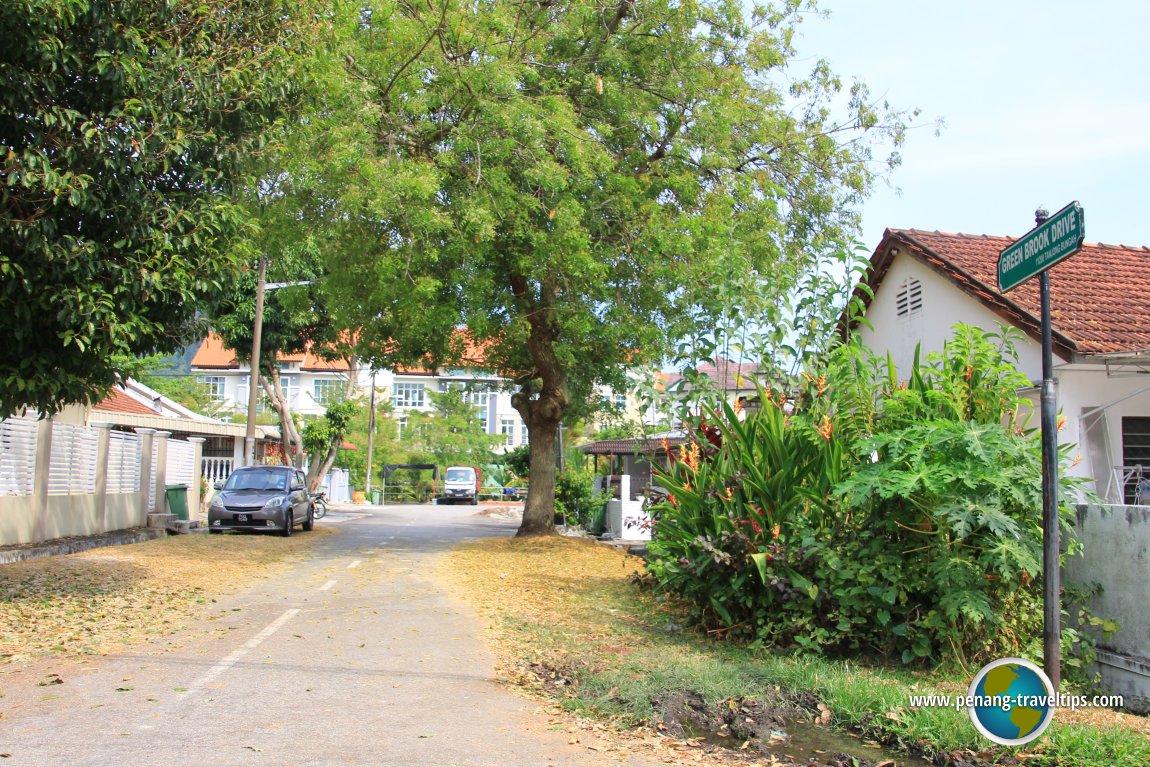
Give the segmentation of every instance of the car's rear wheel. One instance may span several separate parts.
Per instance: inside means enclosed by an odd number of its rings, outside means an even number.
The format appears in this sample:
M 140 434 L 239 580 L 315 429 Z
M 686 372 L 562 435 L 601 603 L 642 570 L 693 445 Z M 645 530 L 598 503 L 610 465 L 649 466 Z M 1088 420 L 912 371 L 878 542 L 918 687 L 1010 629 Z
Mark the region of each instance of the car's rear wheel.
M 290 537 L 292 534 L 294 526 L 294 515 L 289 511 L 286 515 L 284 527 L 280 532 L 281 537 Z
M 315 510 L 313 505 L 309 505 L 306 518 L 302 525 L 302 530 L 306 532 L 312 531 L 314 527 L 314 514 Z

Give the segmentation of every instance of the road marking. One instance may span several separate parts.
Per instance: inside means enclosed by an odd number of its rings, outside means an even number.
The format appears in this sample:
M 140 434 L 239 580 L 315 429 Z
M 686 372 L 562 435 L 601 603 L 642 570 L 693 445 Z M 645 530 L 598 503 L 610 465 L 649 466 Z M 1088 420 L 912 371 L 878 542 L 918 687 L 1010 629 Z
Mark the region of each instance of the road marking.
M 232 652 L 223 660 L 214 666 L 188 688 L 188 693 L 193 693 L 208 685 L 218 677 L 233 667 L 246 655 L 274 634 L 292 618 L 300 612 L 300 608 L 293 608 L 286 611 L 274 621 L 249 640 L 240 648 Z
M 353 569 L 359 566 L 362 562 L 362 560 L 356 560 L 349 564 L 347 569 Z
M 328 591 L 336 585 L 336 580 L 330 580 L 318 589 L 320 591 Z

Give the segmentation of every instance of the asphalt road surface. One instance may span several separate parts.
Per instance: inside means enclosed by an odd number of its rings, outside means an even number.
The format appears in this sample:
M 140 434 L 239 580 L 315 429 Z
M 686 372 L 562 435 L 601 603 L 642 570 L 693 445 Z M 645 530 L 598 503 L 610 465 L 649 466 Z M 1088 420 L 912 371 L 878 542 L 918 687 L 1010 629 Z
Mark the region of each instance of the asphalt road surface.
M 171 640 L 176 649 L 154 646 L 80 663 L 51 662 L 3 675 L 0 728 L 0 767 L 145 766 L 244 767 L 248 765 L 425 765 L 460 766 L 619 765 L 619 759 L 568 742 L 569 735 L 555 730 L 537 704 L 511 694 L 493 680 L 493 660 L 483 648 L 475 615 L 427 576 L 430 559 L 464 538 L 513 535 L 515 523 L 477 516 L 471 506 L 371 506 L 360 516 L 335 513 L 317 524 L 337 524 L 340 533 L 318 540 L 310 558 L 287 572 L 219 601 L 214 619 L 195 624 Z M 61 684 L 41 685 L 49 672 L 60 675 Z M 624 764 L 648 764 L 637 758 Z

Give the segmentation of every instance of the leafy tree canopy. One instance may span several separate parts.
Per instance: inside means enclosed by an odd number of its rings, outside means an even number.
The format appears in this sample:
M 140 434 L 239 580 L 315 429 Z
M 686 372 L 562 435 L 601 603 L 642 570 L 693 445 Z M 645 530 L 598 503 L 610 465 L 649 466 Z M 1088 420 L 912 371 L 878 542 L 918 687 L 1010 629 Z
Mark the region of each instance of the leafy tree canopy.
M 502 436 L 486 434 L 479 420 L 474 406 L 467 402 L 459 391 L 452 389 L 445 392 L 431 392 L 430 397 L 433 407 L 431 412 L 411 412 L 403 437 L 411 447 L 430 457 L 440 467 L 454 465 L 480 466 L 491 461 L 494 449 L 502 442 Z
M 849 114 L 837 121 L 830 106 L 846 89 L 821 61 L 806 75 L 793 71 L 791 37 L 807 5 L 799 1 L 757 6 L 749 16 L 741 4 L 719 0 L 575 0 L 563 3 L 492 0 L 469 4 L 432 0 L 424 5 L 384 1 L 355 5 L 326 59 L 342 68 L 329 74 L 331 101 L 313 158 L 332 183 L 333 216 L 348 236 L 332 270 L 344 307 L 363 329 L 363 352 L 378 365 L 459 354 L 453 330 L 465 325 L 493 367 L 516 378 L 515 404 L 530 429 L 532 487 L 520 534 L 552 532 L 556 431 L 572 403 L 586 401 L 597 384 L 624 386 L 625 366 L 661 360 L 673 341 L 712 326 L 715 316 L 777 301 L 820 250 L 845 243 L 856 222 L 852 206 L 867 192 L 879 169 L 870 154 L 876 137 L 901 141 L 903 117 L 872 103 L 864 86 L 848 89 Z
M 251 223 L 236 195 L 249 181 L 247 170 L 267 149 L 281 118 L 299 102 L 293 81 L 300 51 L 311 47 L 315 27 L 309 4 L 263 0 L 202 3 L 189 0 L 24 0 L 0 4 L 4 44 L 0 48 L 0 312 L 6 319 L 6 343 L 0 359 L 0 416 L 29 406 L 50 413 L 70 402 L 90 402 L 114 383 L 119 360 L 155 350 L 172 351 L 188 338 L 197 299 L 226 281 L 245 252 L 231 247 L 235 236 Z

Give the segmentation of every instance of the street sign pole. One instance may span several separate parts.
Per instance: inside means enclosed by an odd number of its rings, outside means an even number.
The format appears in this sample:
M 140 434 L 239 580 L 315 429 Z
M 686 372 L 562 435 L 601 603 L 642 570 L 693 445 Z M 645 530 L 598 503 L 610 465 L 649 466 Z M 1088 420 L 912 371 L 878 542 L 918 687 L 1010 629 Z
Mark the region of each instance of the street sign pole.
M 1084 213 L 1078 202 L 1072 202 L 1053 215 L 1041 208 L 1035 212 L 1036 227 L 1000 253 L 998 264 L 998 281 L 1000 290 L 1005 293 L 1034 276 L 1039 276 L 1040 301 L 1042 380 L 1040 403 L 1041 410 L 1043 565 L 1044 628 L 1043 632 L 1044 670 L 1057 694 L 1060 686 L 1060 590 L 1060 529 L 1058 487 L 1056 392 L 1053 371 L 1051 305 L 1049 268 L 1080 251 L 1084 236 Z
M 1049 269 L 1040 272 L 1041 351 L 1042 365 L 1041 416 L 1043 515 L 1044 629 L 1044 669 L 1056 695 L 1060 688 L 1060 621 L 1061 617 L 1060 534 L 1058 503 L 1056 396 L 1053 374 L 1051 305 Z M 1049 217 L 1046 210 L 1040 208 L 1035 215 L 1036 224 L 1041 226 Z

